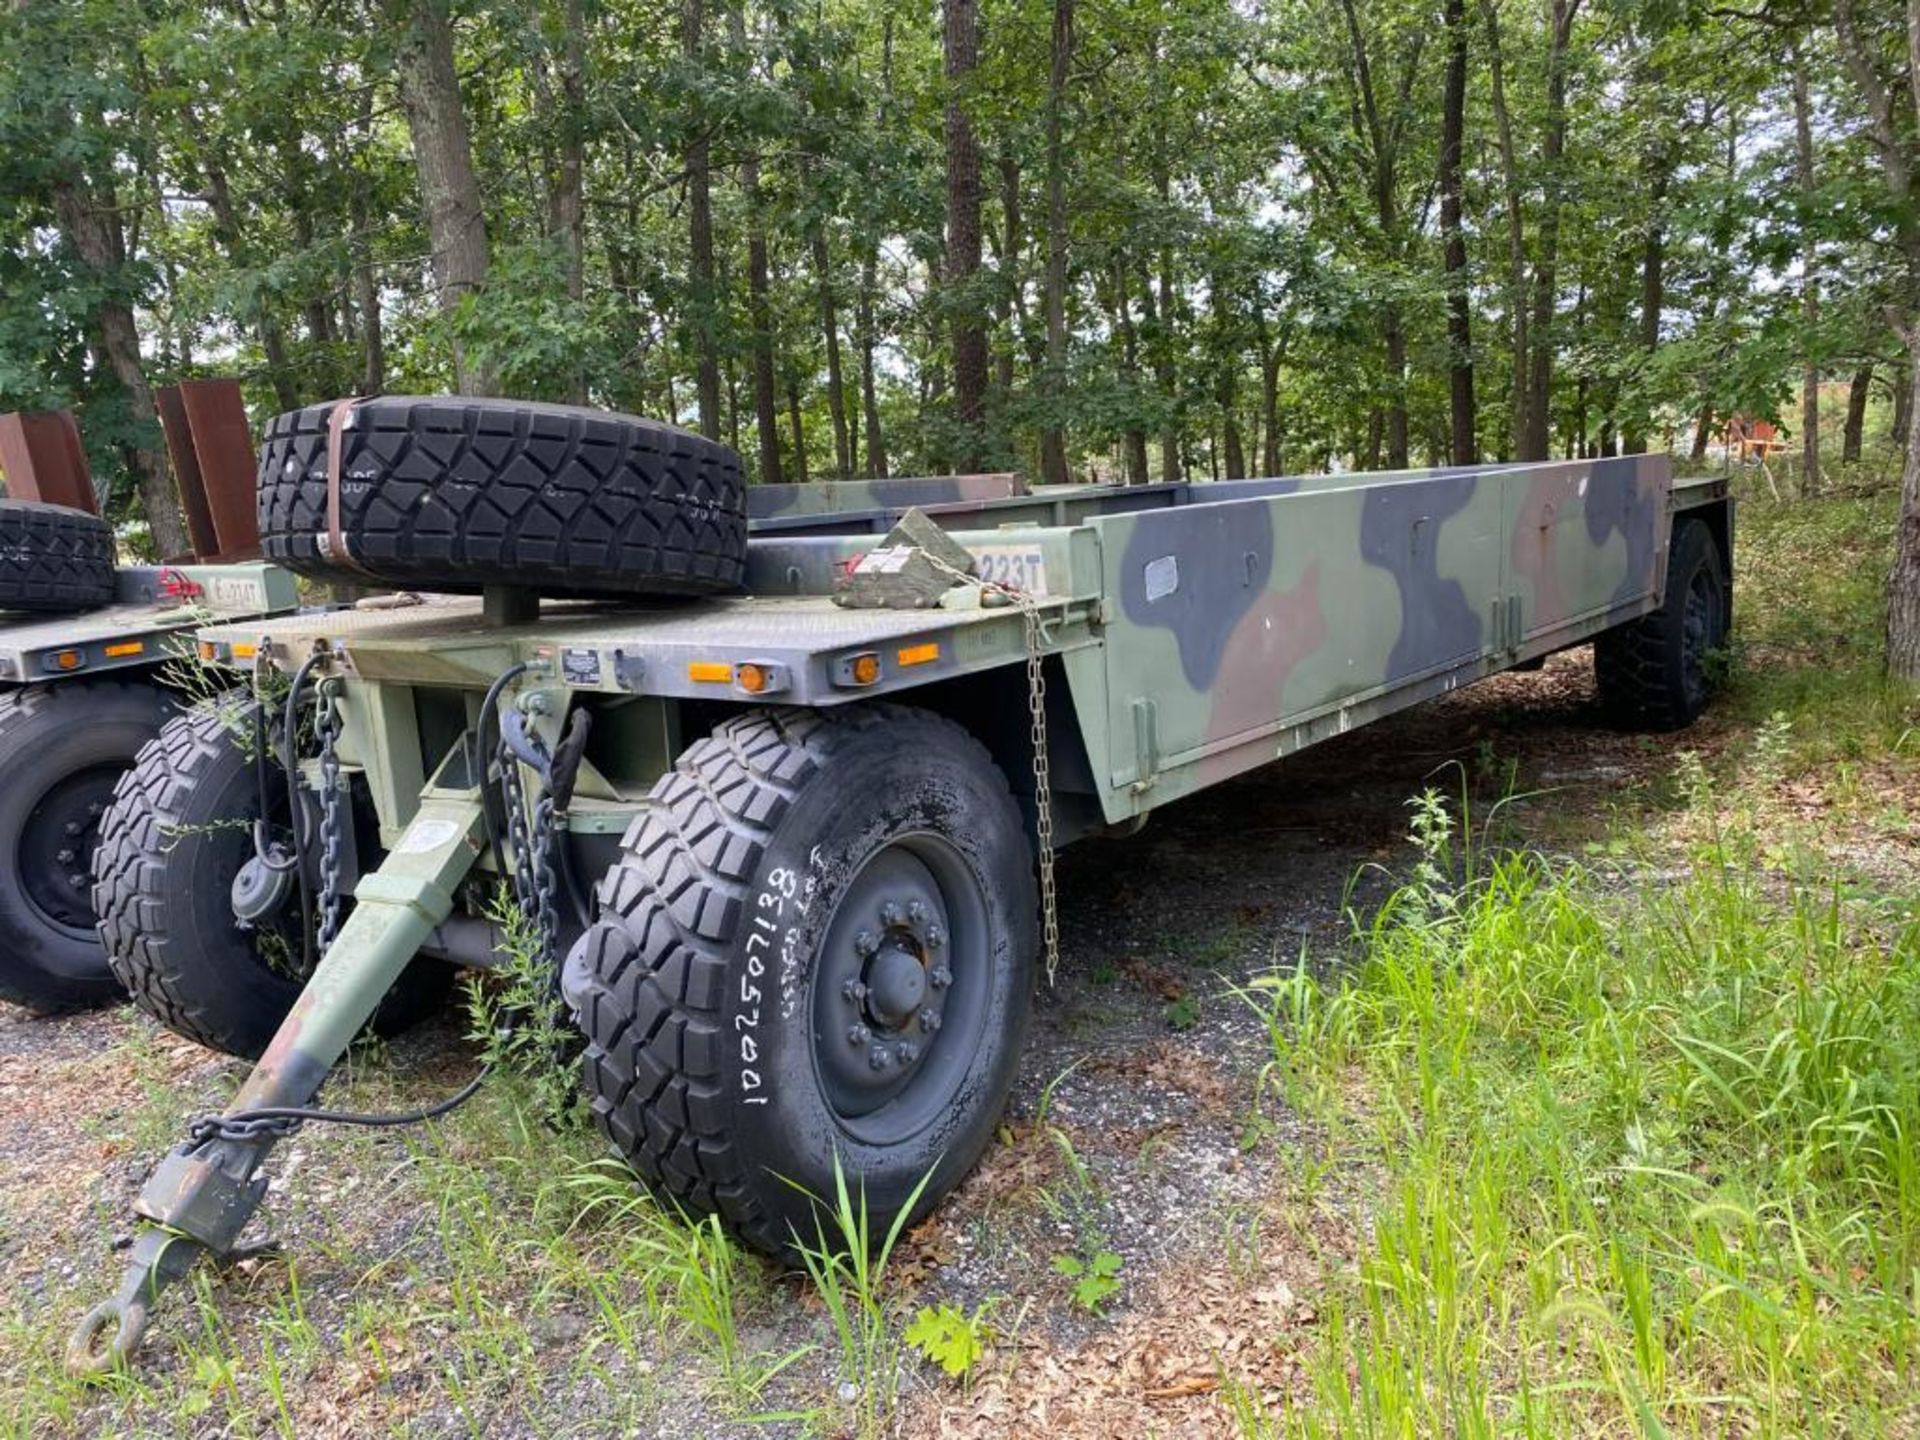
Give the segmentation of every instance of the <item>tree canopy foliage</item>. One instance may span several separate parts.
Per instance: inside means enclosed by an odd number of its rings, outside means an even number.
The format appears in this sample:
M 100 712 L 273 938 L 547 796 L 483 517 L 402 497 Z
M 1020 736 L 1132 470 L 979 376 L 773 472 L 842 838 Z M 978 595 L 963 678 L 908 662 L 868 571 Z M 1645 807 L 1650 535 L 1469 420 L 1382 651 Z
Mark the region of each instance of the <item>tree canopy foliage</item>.
M 736 445 L 766 480 L 1010 467 L 1057 479 L 1204 476 L 1686 446 L 1734 412 L 1800 422 L 1793 396 L 1809 374 L 1903 395 L 1919 262 L 1905 16 L 1848 0 L 1742 7 L 1688 0 L 812 0 L 13 0 L 0 13 L 0 408 L 76 406 L 93 461 L 123 504 L 162 466 L 147 386 L 198 373 L 238 373 L 257 413 L 357 391 L 462 391 L 600 403 L 693 425 Z

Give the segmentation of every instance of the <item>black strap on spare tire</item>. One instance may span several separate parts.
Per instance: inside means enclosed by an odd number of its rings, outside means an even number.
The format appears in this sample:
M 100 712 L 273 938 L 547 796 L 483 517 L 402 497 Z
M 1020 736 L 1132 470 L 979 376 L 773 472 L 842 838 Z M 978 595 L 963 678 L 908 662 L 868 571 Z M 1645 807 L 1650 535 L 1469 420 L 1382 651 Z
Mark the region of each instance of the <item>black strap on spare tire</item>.
M 364 575 L 372 575 L 350 552 L 344 534 L 341 509 L 342 454 L 344 447 L 343 433 L 354 409 L 365 397 L 350 397 L 336 403 L 329 412 L 327 423 L 326 516 L 325 539 L 327 558 L 346 565 Z

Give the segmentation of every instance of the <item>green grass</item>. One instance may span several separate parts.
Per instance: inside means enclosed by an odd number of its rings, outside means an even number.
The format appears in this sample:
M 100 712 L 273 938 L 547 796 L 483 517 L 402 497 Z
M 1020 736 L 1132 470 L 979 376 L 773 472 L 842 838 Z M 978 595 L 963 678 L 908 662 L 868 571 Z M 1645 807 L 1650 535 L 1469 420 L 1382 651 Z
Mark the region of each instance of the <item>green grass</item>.
M 1364 958 L 1345 979 L 1319 980 L 1304 963 L 1267 977 L 1253 990 L 1274 1043 L 1267 1081 L 1321 1124 L 1344 1164 L 1373 1191 L 1350 1256 L 1330 1256 L 1324 1319 L 1307 1351 L 1308 1392 L 1277 1416 L 1230 1396 L 1243 1433 L 1292 1435 L 1912 1435 L 1920 1392 L 1920 931 L 1911 902 L 1847 900 L 1833 883 L 1776 874 L 1757 861 L 1757 839 L 1718 813 L 1681 877 L 1602 873 L 1534 854 L 1460 855 L 1446 809 L 1430 795 L 1417 810 L 1422 866 L 1359 933 Z

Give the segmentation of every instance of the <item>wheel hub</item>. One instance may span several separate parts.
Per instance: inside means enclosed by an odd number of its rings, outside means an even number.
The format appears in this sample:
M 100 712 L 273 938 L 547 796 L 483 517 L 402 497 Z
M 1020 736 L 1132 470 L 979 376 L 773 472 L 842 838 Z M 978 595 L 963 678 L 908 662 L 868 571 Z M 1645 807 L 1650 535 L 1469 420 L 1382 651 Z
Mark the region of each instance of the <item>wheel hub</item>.
M 951 966 L 950 920 L 939 882 L 925 864 L 901 847 L 879 853 L 855 878 L 827 930 L 816 985 L 816 1059 L 834 1110 L 847 1119 L 869 1115 L 908 1090 L 928 1068 L 946 1063 L 937 1038 L 957 987 Z
M 909 934 L 892 938 L 869 962 L 866 971 L 866 1010 L 876 1023 L 896 1030 L 904 1028 L 916 1016 L 930 990 L 926 970 L 917 945 Z
M 99 823 L 111 801 L 116 772 L 111 767 L 99 767 L 67 776 L 52 786 L 30 812 L 20 834 L 17 861 L 24 889 L 31 903 L 53 924 L 70 930 L 90 932 L 95 922 L 91 899 L 92 854 L 98 842 Z

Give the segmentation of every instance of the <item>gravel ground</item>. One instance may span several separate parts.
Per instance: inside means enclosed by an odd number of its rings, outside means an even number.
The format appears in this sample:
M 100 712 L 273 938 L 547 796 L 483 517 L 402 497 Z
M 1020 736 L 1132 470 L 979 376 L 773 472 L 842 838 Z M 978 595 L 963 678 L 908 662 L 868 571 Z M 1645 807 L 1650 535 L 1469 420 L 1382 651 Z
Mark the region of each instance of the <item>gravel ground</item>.
M 1170 807 L 1129 840 L 1086 842 L 1060 858 L 1063 958 L 1058 986 L 1043 992 L 1001 1141 L 959 1191 L 908 1240 L 899 1263 L 916 1303 L 990 1304 L 999 1340 L 983 1374 L 965 1391 L 916 1369 L 891 1429 L 900 1434 L 1222 1434 L 1219 1376 L 1271 1393 L 1289 1384 L 1288 1332 L 1315 1323 L 1313 1279 L 1348 1244 L 1360 1197 L 1331 1191 L 1302 1204 L 1297 1180 L 1316 1142 L 1258 1083 L 1270 1052 L 1260 1020 L 1232 987 L 1302 954 L 1336 964 L 1346 933 L 1346 906 L 1366 907 L 1405 856 L 1406 800 L 1430 782 L 1457 793 L 1463 773 L 1483 792 L 1551 786 L 1554 796 L 1514 807 L 1520 833 L 1534 843 L 1575 845 L 1623 787 L 1664 773 L 1677 746 L 1598 729 L 1583 653 L 1529 676 L 1505 676 Z M 459 1330 L 457 1292 L 413 1137 L 308 1132 L 275 1157 L 271 1231 L 298 1260 L 298 1305 L 321 1343 L 299 1361 L 290 1424 L 295 1433 L 759 1435 L 838 1432 L 832 1416 L 771 1422 L 731 1419 L 708 1385 L 675 1380 L 688 1362 L 670 1343 L 580 1367 L 604 1330 L 573 1287 L 508 1267 L 486 1304 L 525 1316 L 505 1371 L 463 1396 L 432 1357 Z M 81 1301 L 106 1287 L 140 1179 L 186 1115 L 215 1105 L 240 1069 L 120 1011 L 38 1022 L 0 1005 L 0 1271 L 7 1276 L 0 1381 L 45 1372 Z M 14 1417 L 21 1432 L 249 1433 L 288 1425 L 244 1406 L 189 1413 L 194 1360 L 159 1343 L 147 1389 Z M 819 1347 L 766 1390 L 770 1408 L 815 1410 L 834 1396 L 830 1329 L 802 1286 L 777 1276 L 756 1285 L 742 1333 L 749 1350 Z M 452 1017 L 390 1047 L 390 1071 L 361 1067 L 370 1084 L 408 1101 L 443 1093 L 471 1072 L 472 1056 Z M 287 1267 L 259 1262 L 216 1283 L 210 1304 L 244 1338 L 287 1308 Z M 395 1327 L 395 1352 L 418 1363 L 373 1381 L 339 1338 L 361 1307 L 378 1302 L 407 1313 L 415 1295 L 423 1322 Z M 1052 1259 L 1105 1247 L 1122 1256 L 1121 1290 L 1095 1317 L 1071 1305 Z M 191 1302 L 174 1296 L 162 1325 L 190 1323 Z M 480 1165 L 491 1137 L 477 1121 L 467 1142 Z M 514 1190 L 505 1186 L 499 1223 L 511 1227 Z M 1712 746 L 1712 720 L 1684 743 Z

